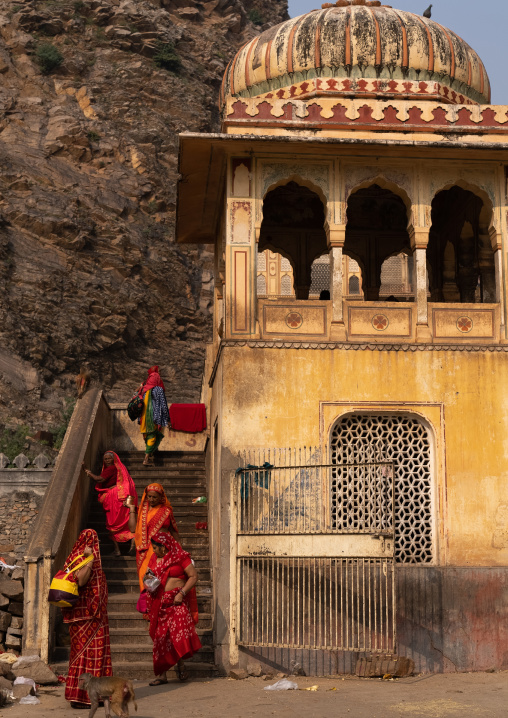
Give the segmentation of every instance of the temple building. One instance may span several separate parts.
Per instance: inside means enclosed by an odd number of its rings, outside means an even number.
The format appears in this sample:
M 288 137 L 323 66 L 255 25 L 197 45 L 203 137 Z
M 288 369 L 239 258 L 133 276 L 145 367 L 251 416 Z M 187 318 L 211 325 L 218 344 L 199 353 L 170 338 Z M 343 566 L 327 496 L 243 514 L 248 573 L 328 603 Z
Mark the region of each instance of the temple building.
M 287 672 L 295 660 L 311 675 L 354 671 L 360 658 L 395 655 L 413 660 L 416 672 L 508 669 L 508 346 L 506 309 L 508 106 L 491 106 L 489 78 L 478 54 L 454 32 L 429 19 L 366 0 L 340 0 L 265 31 L 242 47 L 226 69 L 220 96 L 221 134 L 181 134 L 176 238 L 183 243 L 206 243 L 215 246 L 215 289 L 213 339 L 208 349 L 203 386 L 211 433 L 207 449 L 216 659 L 226 670 L 254 659 Z

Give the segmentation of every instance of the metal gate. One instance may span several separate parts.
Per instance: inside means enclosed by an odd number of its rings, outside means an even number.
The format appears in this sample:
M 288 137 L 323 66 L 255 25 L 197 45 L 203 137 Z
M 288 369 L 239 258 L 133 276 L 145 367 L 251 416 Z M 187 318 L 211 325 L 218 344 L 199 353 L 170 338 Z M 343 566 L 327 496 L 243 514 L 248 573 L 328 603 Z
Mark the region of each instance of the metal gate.
M 232 493 L 233 519 L 231 568 L 236 580 L 236 595 L 232 607 L 232 643 L 246 646 L 323 649 L 362 652 L 393 652 L 395 648 L 394 472 L 392 462 L 335 465 L 312 463 L 312 457 L 318 454 L 307 449 L 300 452 L 276 450 L 263 456 L 245 457 L 243 466 L 234 476 Z

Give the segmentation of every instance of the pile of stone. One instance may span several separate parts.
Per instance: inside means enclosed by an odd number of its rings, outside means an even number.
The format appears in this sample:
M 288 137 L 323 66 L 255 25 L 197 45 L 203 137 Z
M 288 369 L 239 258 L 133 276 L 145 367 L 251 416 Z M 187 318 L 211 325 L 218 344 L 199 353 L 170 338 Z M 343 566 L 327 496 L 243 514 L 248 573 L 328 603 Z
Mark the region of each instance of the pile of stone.
M 0 707 L 7 697 L 16 700 L 20 700 L 29 696 L 36 696 L 36 685 L 49 685 L 58 683 L 58 678 L 53 672 L 37 655 L 18 658 L 10 653 L 0 654 Z
M 21 651 L 23 630 L 23 608 L 24 586 L 24 566 L 20 560 L 14 568 L 5 568 L 0 574 L 0 651 L 10 650 L 17 653 Z

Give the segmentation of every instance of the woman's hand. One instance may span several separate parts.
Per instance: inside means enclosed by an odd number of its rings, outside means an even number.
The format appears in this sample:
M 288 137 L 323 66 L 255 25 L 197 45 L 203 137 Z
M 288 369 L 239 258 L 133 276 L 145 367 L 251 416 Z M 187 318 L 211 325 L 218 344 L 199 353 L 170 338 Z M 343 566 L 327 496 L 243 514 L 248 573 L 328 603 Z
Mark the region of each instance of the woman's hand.
M 88 546 L 86 547 L 85 548 L 83 554 L 86 557 L 92 555 L 92 548 Z
M 180 592 L 176 594 L 173 600 L 173 604 L 180 605 L 183 601 L 183 594 Z

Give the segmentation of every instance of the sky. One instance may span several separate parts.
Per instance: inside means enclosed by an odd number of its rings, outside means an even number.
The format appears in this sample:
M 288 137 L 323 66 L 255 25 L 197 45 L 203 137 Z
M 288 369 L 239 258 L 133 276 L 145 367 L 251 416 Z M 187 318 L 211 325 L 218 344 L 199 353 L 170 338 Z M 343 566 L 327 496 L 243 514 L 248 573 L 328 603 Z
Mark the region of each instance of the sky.
M 432 19 L 444 26 L 449 28 L 464 39 L 478 54 L 484 63 L 491 82 L 493 104 L 508 105 L 508 0 L 433 0 Z M 385 0 L 389 4 L 398 9 L 420 14 L 427 8 L 430 0 Z M 289 11 L 291 18 L 321 7 L 319 0 L 289 0 Z

